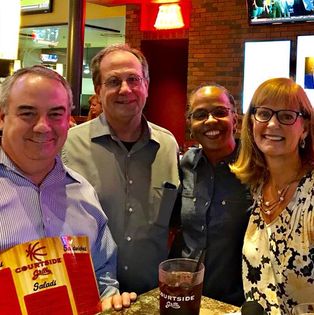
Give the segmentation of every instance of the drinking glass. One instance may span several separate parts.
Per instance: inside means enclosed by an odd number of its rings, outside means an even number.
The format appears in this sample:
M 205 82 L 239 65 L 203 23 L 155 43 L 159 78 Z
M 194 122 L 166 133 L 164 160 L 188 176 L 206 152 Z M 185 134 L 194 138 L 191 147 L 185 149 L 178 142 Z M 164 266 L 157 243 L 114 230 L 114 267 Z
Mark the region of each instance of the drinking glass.
M 292 311 L 292 315 L 307 315 L 311 314 L 314 315 L 314 302 L 310 302 L 312 303 L 307 303 L 299 304 L 294 307 Z
M 198 315 L 200 310 L 200 306 L 204 274 L 204 265 L 196 260 L 184 258 L 178 258 L 174 259 L 169 259 L 159 264 L 159 278 L 160 300 L 160 315 Z

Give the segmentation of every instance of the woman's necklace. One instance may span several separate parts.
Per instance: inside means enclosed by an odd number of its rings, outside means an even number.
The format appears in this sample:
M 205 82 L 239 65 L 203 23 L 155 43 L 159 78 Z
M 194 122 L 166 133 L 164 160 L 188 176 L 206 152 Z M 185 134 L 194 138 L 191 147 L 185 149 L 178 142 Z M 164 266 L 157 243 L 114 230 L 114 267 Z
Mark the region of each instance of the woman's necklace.
M 268 216 L 270 216 L 278 209 L 281 204 L 287 204 L 287 196 L 288 192 L 291 187 L 295 187 L 294 184 L 299 182 L 304 175 L 306 173 L 307 169 L 300 166 L 295 174 L 294 179 L 289 182 L 281 189 L 277 189 L 274 187 L 277 195 L 275 199 L 270 201 L 269 200 L 265 200 L 264 194 L 265 190 L 265 186 L 262 188 L 261 193 L 258 197 L 257 200 L 258 205 L 263 213 Z M 269 184 L 270 192 L 271 194 L 272 187 L 270 183 Z
M 271 201 L 266 201 L 264 197 L 263 192 L 259 197 L 258 203 L 260 207 L 260 208 L 264 214 L 268 215 L 268 216 L 272 214 L 277 207 L 279 205 L 285 201 L 285 198 L 288 191 L 292 182 L 288 184 L 282 189 L 281 190 L 277 190 L 277 197 L 275 200 Z

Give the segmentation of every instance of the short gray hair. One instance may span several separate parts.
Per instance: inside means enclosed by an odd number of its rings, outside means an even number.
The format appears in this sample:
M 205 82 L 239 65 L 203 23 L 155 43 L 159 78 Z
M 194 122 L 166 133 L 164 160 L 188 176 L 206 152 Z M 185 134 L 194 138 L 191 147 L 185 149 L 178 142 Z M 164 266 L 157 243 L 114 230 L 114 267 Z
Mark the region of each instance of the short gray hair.
M 8 103 L 9 97 L 12 92 L 12 88 L 15 82 L 21 77 L 28 74 L 31 74 L 40 76 L 55 80 L 61 83 L 65 89 L 67 93 L 68 99 L 68 106 L 71 113 L 73 106 L 73 100 L 72 91 L 70 86 L 68 82 L 59 74 L 55 71 L 41 65 L 34 65 L 34 66 L 22 68 L 17 71 L 12 75 L 6 78 L 1 85 L 0 90 L 0 111 L 5 113 L 8 108 Z

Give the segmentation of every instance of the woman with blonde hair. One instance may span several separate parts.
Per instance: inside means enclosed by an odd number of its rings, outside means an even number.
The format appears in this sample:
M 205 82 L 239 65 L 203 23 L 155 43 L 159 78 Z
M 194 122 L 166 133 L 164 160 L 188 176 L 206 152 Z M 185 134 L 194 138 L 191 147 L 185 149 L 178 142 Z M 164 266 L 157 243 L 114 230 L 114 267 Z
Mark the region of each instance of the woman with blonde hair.
M 89 110 L 87 120 L 90 120 L 95 118 L 99 116 L 102 112 L 102 105 L 100 101 L 99 100 L 97 95 L 94 95 L 90 96 L 88 101 L 89 105 Z
M 255 92 L 248 110 L 244 117 L 241 135 L 241 147 L 237 161 L 230 168 L 242 182 L 250 185 L 254 200 L 251 216 L 244 240 L 243 253 L 243 281 L 246 300 L 254 300 L 262 304 L 268 314 L 290 314 L 294 305 L 307 302 L 313 302 L 314 290 L 314 176 L 313 167 L 314 163 L 313 128 L 314 116 L 312 106 L 303 89 L 291 79 L 285 78 L 275 78 L 266 81 L 259 86 Z

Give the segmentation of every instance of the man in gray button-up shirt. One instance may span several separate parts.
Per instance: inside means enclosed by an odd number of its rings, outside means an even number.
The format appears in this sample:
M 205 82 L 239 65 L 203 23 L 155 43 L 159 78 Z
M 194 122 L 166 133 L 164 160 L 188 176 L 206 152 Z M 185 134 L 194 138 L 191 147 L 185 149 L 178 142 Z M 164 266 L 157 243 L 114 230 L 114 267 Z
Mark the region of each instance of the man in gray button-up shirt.
M 168 256 L 167 242 L 168 238 L 169 223 L 179 183 L 177 156 L 178 147 L 175 139 L 169 131 L 146 121 L 142 113 L 146 101 L 149 81 L 148 66 L 145 58 L 140 51 L 131 48 L 125 45 L 118 45 L 109 47 L 99 52 L 94 58 L 92 62 L 93 79 L 95 91 L 103 105 L 103 112 L 98 118 L 71 129 L 63 151 L 63 159 L 65 163 L 88 179 L 96 190 L 103 208 L 109 220 L 109 227 L 118 246 L 118 278 L 122 292 L 127 289 L 139 293 L 152 289 L 158 285 L 158 264 Z

